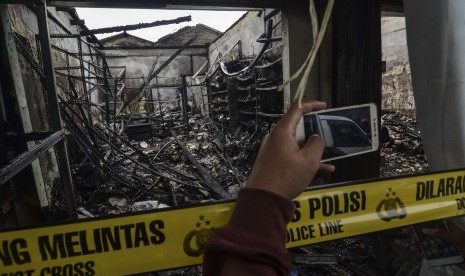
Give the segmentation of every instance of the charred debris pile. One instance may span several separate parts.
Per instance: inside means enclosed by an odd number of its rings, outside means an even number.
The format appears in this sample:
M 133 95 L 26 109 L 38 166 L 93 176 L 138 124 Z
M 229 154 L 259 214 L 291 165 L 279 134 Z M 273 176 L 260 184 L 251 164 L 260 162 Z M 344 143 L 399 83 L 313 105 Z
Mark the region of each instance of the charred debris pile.
M 211 97 L 211 117 L 191 113 L 187 124 L 182 123 L 180 112 L 174 109 L 170 112 L 138 116 L 125 132 L 120 134 L 104 122 L 100 121 L 92 126 L 84 122 L 77 112 L 64 105 L 62 110 L 68 130 L 79 148 L 79 154 L 74 158 L 73 167 L 74 181 L 81 215 L 88 217 L 191 204 L 233 197 L 246 180 L 262 138 L 279 118 L 257 103 L 260 98 L 259 80 L 265 83 L 258 74 L 251 74 L 256 80 L 252 82 L 244 77 L 228 77 L 219 70 L 213 76 L 210 85 Z M 295 269 L 302 275 L 382 275 L 385 270 L 397 275 L 418 271 L 421 256 L 409 249 L 409 239 L 398 231 L 387 231 L 381 233 L 296 249 L 293 253 Z M 382 176 L 393 176 L 428 170 L 427 162 L 423 151 L 421 138 L 415 119 L 395 113 L 384 113 L 382 117 Z M 230 91 L 235 89 L 239 99 L 255 99 L 254 105 L 237 100 L 237 111 L 246 110 L 252 114 L 238 112 L 236 128 L 230 127 L 234 118 L 231 114 Z M 199 268 L 170 271 L 167 275 L 199 275 Z M 276 83 L 270 82 L 267 90 L 272 90 Z M 85 127 L 78 127 L 79 118 Z M 243 86 L 248 86 L 248 90 L 240 91 Z M 93 138 L 99 142 L 93 145 Z
M 210 98 L 209 113 L 202 115 L 191 110 L 183 112 L 183 106 L 179 104 L 172 108 L 157 109 L 158 103 L 152 111 L 134 112 L 139 109 L 140 97 L 113 98 L 124 103 L 119 111 L 112 110 L 112 98 L 107 96 L 110 115 L 106 114 L 103 109 L 88 102 L 80 94 L 78 83 L 66 76 L 59 76 L 59 85 L 65 95 L 61 100 L 62 117 L 69 135 L 71 148 L 71 165 L 77 203 L 81 217 L 98 216 L 198 203 L 207 201 L 232 198 L 243 185 L 250 170 L 262 138 L 282 115 L 282 93 L 277 91 L 277 85 L 282 83 L 281 72 L 269 73 L 275 70 L 281 70 L 281 60 L 268 55 L 245 74 L 229 77 L 219 66 L 212 71 L 206 86 Z M 225 63 L 225 71 L 250 64 L 250 59 Z M 57 190 L 55 205 L 56 210 L 64 210 L 63 200 Z M 116 83 L 108 90 L 123 90 L 125 85 Z M 118 77 L 124 82 L 124 71 Z M 95 115 L 95 109 L 99 110 L 103 115 Z M 276 107 L 271 101 L 281 101 Z M 128 112 L 120 112 L 127 105 Z
M 234 197 L 238 189 L 243 186 L 250 170 L 262 138 L 280 118 L 283 111 L 283 94 L 276 89 L 282 82 L 282 64 L 280 50 L 278 46 L 262 56 L 259 62 L 251 58 L 242 58 L 220 64 L 208 71 L 205 85 L 209 100 L 206 114 L 187 112 L 185 105 L 175 105 L 168 108 L 159 102 L 139 113 L 140 96 L 124 97 L 124 72 L 119 73 L 113 86 L 104 80 L 109 71 L 103 72 L 103 87 L 107 92 L 105 106 L 97 106 L 83 96 L 89 91 L 79 91 L 83 86 L 66 74 L 58 74 L 58 83 L 64 95 L 61 99 L 61 109 L 71 147 L 71 163 L 77 203 L 81 217 L 100 216 L 191 204 Z M 395 231 L 301 248 L 296 251 L 294 264 L 301 275 L 380 275 L 389 270 L 394 274 L 415 271 L 420 260 L 417 254 L 411 254 L 403 236 Z M 427 163 L 422 148 L 421 138 L 414 119 L 395 113 L 387 113 L 382 115 L 382 176 L 390 176 L 423 171 L 427 169 Z M 55 210 L 66 210 L 60 192 L 55 191 Z M 179 272 L 173 271 L 170 275 L 198 275 L 199 269 L 193 268 Z M 186 102 L 185 94 L 179 93 L 179 102 Z M 116 107 L 116 101 L 123 102 L 122 107 Z M 248 66 L 245 73 L 236 74 Z M 130 112 L 121 112 L 126 106 Z
M 267 128 L 243 129 L 239 126 L 234 132 L 226 133 L 210 118 L 197 115 L 190 118 L 187 126 L 166 122 L 162 125 L 141 123 L 127 128 L 131 131 L 148 130 L 152 137 L 140 139 L 144 133 L 131 133 L 127 136 L 116 132 L 102 124 L 93 127 L 89 126 L 89 133 L 77 127 L 73 121 L 65 115 L 64 117 L 70 132 L 80 149 L 79 163 L 72 164 L 76 194 L 78 204 L 92 214 L 98 216 L 108 214 L 171 206 L 200 203 L 208 200 L 225 199 L 230 198 L 243 183 L 252 163 L 261 138 L 267 132 Z M 99 143 L 93 144 L 90 132 Z M 143 206 L 139 210 L 137 206 Z
M 385 177 L 425 172 L 428 171 L 428 164 L 423 147 L 421 136 L 416 119 L 411 116 L 403 115 L 398 112 L 387 112 L 382 115 L 381 122 L 381 177 Z

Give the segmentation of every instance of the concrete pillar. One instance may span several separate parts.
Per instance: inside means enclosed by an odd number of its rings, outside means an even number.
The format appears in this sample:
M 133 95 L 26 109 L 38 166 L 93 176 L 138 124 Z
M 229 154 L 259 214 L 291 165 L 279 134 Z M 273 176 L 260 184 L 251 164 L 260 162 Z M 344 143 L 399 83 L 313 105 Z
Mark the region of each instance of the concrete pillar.
M 405 4 L 408 50 L 412 74 L 412 81 L 418 120 L 425 146 L 425 150 L 431 169 L 436 170 L 463 168 L 465 164 L 465 91 L 465 20 L 463 15 L 465 11 L 465 2 L 461 0 L 445 0 L 441 1 L 427 0 L 407 0 Z
M 413 88 L 418 121 L 422 136 L 429 165 L 432 170 L 442 170 L 460 168 L 465 167 L 465 91 L 465 20 L 463 16 L 465 12 L 465 2 L 461 0 L 445 0 L 441 1 L 427 0 L 408 0 L 404 2 L 405 10 L 409 58 L 411 67 Z M 465 230 L 465 217 L 454 218 L 455 224 Z M 441 266 L 433 269 L 439 273 L 445 273 Z M 428 266 L 424 264 L 420 274 Z

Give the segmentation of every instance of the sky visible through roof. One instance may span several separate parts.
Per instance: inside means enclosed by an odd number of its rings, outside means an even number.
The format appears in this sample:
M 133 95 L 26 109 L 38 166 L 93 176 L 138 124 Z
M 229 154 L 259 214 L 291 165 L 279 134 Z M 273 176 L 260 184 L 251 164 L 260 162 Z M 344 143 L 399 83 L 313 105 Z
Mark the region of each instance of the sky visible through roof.
M 166 35 L 173 33 L 186 26 L 192 26 L 201 23 L 217 30 L 223 32 L 227 29 L 243 15 L 247 11 L 212 11 L 190 10 L 162 10 L 140 9 L 119 9 L 97 8 L 77 8 L 78 16 L 85 21 L 85 23 L 89 29 L 144 23 L 148 23 L 160 20 L 168 20 L 191 15 L 193 19 L 189 22 L 185 22 L 181 23 L 142 29 L 133 31 L 128 31 L 129 34 L 140 37 L 153 42 Z M 109 33 L 105 34 L 97 34 L 96 36 L 100 39 L 117 34 L 118 33 Z

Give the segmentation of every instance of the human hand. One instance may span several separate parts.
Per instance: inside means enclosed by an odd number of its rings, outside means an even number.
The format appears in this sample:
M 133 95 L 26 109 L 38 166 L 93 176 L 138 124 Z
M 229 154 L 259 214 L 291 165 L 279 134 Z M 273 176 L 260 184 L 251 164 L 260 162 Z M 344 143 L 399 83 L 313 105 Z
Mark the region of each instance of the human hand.
M 326 103 L 322 102 L 305 102 L 299 108 L 298 104 L 294 103 L 274 128 L 269 135 L 265 136 L 251 172 L 247 182 L 246 187 L 266 190 L 278 194 L 287 198 L 292 199 L 299 195 L 308 185 L 318 171 L 327 172 L 334 172 L 334 166 L 320 163 L 323 151 L 325 146 L 322 138 L 317 135 L 311 136 L 303 147 L 299 148 L 296 139 L 296 128 L 303 114 L 317 110 L 321 110 L 326 107 Z
M 451 232 L 444 229 L 438 228 L 423 228 L 422 231 L 425 235 L 429 236 L 438 237 L 455 246 L 462 255 L 463 256 L 465 256 L 465 232 L 461 230 L 457 227 L 453 225 L 450 225 Z M 460 263 L 462 264 L 456 264 L 460 267 L 465 270 L 465 262 Z

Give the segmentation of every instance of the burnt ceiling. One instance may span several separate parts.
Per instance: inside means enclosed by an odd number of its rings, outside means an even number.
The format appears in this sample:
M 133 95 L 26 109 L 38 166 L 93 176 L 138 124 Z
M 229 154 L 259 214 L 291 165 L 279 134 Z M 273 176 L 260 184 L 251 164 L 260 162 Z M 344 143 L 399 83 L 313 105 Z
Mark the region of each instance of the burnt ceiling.
M 207 9 L 230 10 L 245 9 L 268 8 L 277 8 L 281 9 L 285 8 L 289 8 L 288 1 L 282 0 L 238 0 L 234 1 L 226 0 L 136 0 L 132 1 L 120 0 L 106 0 L 102 1 L 88 0 L 76 0 L 72 1 L 58 0 L 46 0 L 48 6 L 74 7 L 91 7 L 100 8 L 104 7 L 123 8 L 144 8 L 159 9 L 163 8 L 170 9 Z M 382 8 L 382 12 L 392 12 L 403 13 L 403 0 L 381 0 Z M 6 3 L 16 4 L 25 4 L 31 1 L 21 0 L 6 0 Z M 293 6 L 301 5 L 306 5 L 308 1 L 306 0 L 297 0 L 293 2 Z

